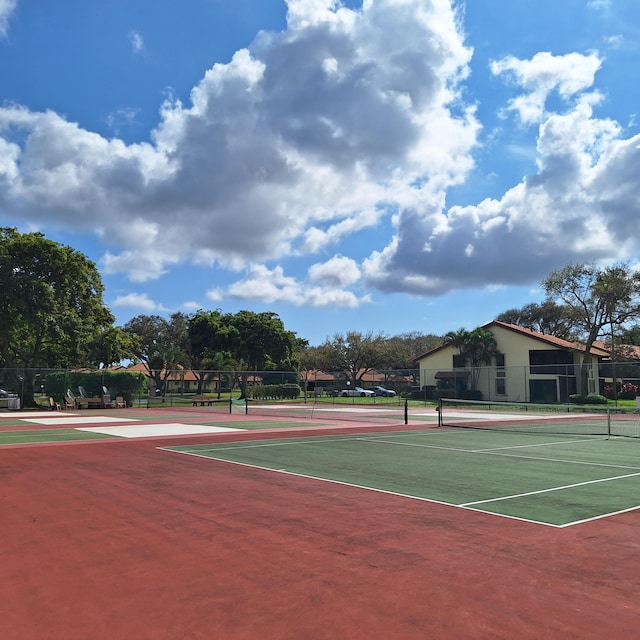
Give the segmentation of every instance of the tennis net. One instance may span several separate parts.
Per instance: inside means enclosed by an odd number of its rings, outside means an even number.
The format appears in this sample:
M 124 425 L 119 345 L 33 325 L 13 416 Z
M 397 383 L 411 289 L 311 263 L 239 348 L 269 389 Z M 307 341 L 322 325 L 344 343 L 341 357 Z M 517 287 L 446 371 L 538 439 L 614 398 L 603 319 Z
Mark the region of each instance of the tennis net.
M 439 425 L 443 427 L 458 427 L 476 429 L 575 435 L 579 435 L 640 437 L 640 414 L 637 409 L 594 405 L 516 403 L 508 402 L 496 402 L 441 398 L 439 405 Z
M 335 401 L 335 399 L 316 399 L 312 401 L 283 401 L 249 400 L 247 406 L 247 414 L 269 416 L 276 418 L 301 419 L 312 419 L 316 421 L 332 420 L 407 424 L 407 404 L 405 400 L 390 402 L 380 402 L 363 404 Z

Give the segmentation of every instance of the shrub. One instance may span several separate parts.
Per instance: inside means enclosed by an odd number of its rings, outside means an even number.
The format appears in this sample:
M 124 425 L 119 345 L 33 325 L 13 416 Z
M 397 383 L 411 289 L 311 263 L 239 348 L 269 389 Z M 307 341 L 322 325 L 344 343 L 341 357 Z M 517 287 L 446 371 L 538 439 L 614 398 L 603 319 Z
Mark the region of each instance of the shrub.
M 607 397 L 597 394 L 573 394 L 569 396 L 569 402 L 575 404 L 607 404 Z
M 249 399 L 285 399 L 290 400 L 297 399 L 300 395 L 302 391 L 300 386 L 296 384 L 275 384 L 271 385 L 256 385 L 247 387 L 246 394 Z
M 629 382 L 625 382 L 617 386 L 617 395 L 613 384 L 608 384 L 604 386 L 603 393 L 604 396 L 609 399 L 615 399 L 613 398 L 632 400 L 636 398 L 640 393 L 640 388 L 639 386 Z
M 619 389 L 618 398 L 621 399 L 635 399 L 638 395 L 638 391 L 639 387 L 632 383 L 627 382 L 622 384 L 620 391 Z
M 133 398 L 144 390 L 146 386 L 146 377 L 143 373 L 127 371 L 105 371 L 96 372 L 54 372 L 47 375 L 45 379 L 45 394 L 60 398 L 64 398 L 68 389 L 75 393 L 79 386 L 83 386 L 88 395 L 101 396 L 103 386 L 107 387 L 113 399 L 117 396 L 123 396 L 127 403 L 131 406 Z

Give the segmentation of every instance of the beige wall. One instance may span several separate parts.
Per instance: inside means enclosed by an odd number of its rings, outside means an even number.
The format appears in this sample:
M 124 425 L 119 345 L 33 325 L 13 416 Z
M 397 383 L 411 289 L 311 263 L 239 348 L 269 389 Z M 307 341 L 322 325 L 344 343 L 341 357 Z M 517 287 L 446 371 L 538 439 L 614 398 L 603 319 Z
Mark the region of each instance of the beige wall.
M 499 326 L 489 327 L 496 340 L 498 352 L 505 354 L 505 365 L 504 374 L 506 394 L 496 395 L 496 379 L 500 373 L 495 366 L 481 367 L 477 387 L 482 393 L 484 399 L 505 401 L 522 402 L 530 402 L 530 380 L 555 380 L 558 397 L 561 393 L 561 377 L 553 374 L 539 374 L 531 373 L 529 365 L 529 350 L 557 350 L 559 347 Z M 419 361 L 421 386 L 438 384 L 435 376 L 437 372 L 452 369 L 453 355 L 458 353 L 457 348 L 445 347 Z M 598 392 L 598 369 L 597 358 L 591 356 L 590 378 L 589 376 L 590 392 Z M 582 353 L 576 351 L 572 353 L 574 365 L 579 365 L 582 360 Z

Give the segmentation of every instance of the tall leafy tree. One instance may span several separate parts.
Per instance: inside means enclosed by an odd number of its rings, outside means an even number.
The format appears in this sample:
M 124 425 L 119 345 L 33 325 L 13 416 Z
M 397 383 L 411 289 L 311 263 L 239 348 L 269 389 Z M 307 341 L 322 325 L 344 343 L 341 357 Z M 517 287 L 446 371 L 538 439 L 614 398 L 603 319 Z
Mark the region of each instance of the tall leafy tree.
M 132 319 L 124 325 L 123 329 L 133 337 L 135 359 L 144 364 L 149 376 L 153 379 L 155 387 L 161 391 L 165 391 L 166 381 L 171 372 L 184 366 L 188 361 L 188 355 L 183 351 L 188 343 L 187 326 L 183 314 L 175 313 L 167 320 L 157 315 L 141 315 Z
M 416 371 L 415 358 L 438 346 L 442 343 L 442 337 L 431 334 L 424 334 L 417 332 L 410 332 L 390 337 L 386 341 L 386 347 L 388 354 L 388 361 L 385 366 L 390 369 L 395 370 Z
M 78 251 L 48 239 L 41 233 L 19 233 L 15 228 L 0 228 L 0 293 L 2 300 L 0 307 L 0 364 L 14 376 L 13 384 L 23 393 L 24 406 L 35 406 L 33 394 L 34 370 L 38 368 L 55 368 L 85 366 L 94 366 L 117 355 L 104 356 L 99 337 L 109 340 L 108 329 L 113 325 L 114 317 L 103 301 L 103 286 L 100 275 L 94 263 Z
M 202 393 L 205 382 L 214 375 L 226 375 L 218 372 L 231 372 L 235 370 L 237 364 L 231 352 L 231 346 L 237 336 L 236 329 L 227 322 L 228 318 L 220 310 L 208 311 L 200 310 L 188 319 L 189 350 L 192 369 L 197 379 L 197 392 Z M 227 374 L 229 386 L 233 386 L 234 375 Z
M 270 312 L 257 313 L 244 310 L 234 315 L 232 319 L 232 325 L 237 333 L 233 345 L 232 351 L 238 359 L 245 361 L 251 371 L 268 370 L 295 371 L 298 365 L 297 359 L 298 343 L 295 333 L 285 329 L 284 324 L 277 314 Z
M 343 335 L 337 333 L 318 347 L 318 354 L 323 364 L 323 369 L 327 371 L 341 371 L 349 381 L 356 385 L 361 382 L 365 374 L 371 371 L 383 368 L 388 361 L 388 352 L 386 346 L 386 338 L 384 334 L 364 333 L 350 331 Z
M 575 327 L 580 333 L 585 349 L 580 378 L 580 393 L 587 393 L 588 367 L 587 369 L 588 354 L 596 340 L 610 336 L 620 330 L 625 324 L 640 318 L 640 273 L 631 269 L 627 263 L 617 264 L 601 269 L 592 263 L 587 264 L 574 264 L 550 273 L 544 281 L 543 285 L 548 296 L 559 301 L 571 309 Z
M 619 342 L 624 345 L 629 345 L 640 346 L 640 324 L 634 324 L 621 330 L 618 336 Z
M 545 334 L 568 340 L 572 340 L 573 321 L 573 310 L 566 305 L 557 304 L 554 300 L 547 299 L 540 304 L 536 303 L 531 303 L 519 308 L 510 309 L 498 315 L 495 320 L 512 324 Z
M 247 380 L 246 372 L 264 371 L 297 371 L 298 363 L 298 354 L 301 344 L 295 333 L 287 330 L 277 314 L 270 312 L 257 313 L 244 310 L 234 314 L 224 314 L 219 310 L 206 312 L 200 311 L 189 320 L 189 335 L 192 354 L 205 360 L 216 360 L 235 370 L 234 379 L 238 380 L 244 393 Z

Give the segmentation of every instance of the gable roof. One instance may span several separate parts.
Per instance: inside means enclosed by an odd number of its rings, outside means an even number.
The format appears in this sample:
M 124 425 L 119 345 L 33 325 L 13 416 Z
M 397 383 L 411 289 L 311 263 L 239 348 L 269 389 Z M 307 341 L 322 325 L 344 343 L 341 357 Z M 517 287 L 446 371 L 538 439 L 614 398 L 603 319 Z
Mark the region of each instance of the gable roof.
M 552 345 L 560 349 L 582 352 L 586 352 L 584 344 L 568 341 L 558 337 L 542 333 L 526 328 L 500 321 L 495 320 L 481 326 L 481 328 L 489 330 L 493 327 L 500 327 L 518 334 L 546 344 Z M 609 357 L 610 351 L 594 343 L 588 353 L 600 357 Z M 415 358 L 414 362 L 418 361 L 439 351 L 451 345 L 443 344 Z
M 498 326 L 532 338 L 539 341 L 565 349 L 574 351 L 585 352 L 585 345 L 581 343 L 568 341 L 558 337 L 538 332 L 522 327 L 495 320 L 482 327 L 487 329 L 493 326 Z M 589 352 L 590 354 L 603 357 L 609 356 L 611 352 L 594 342 Z

